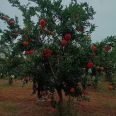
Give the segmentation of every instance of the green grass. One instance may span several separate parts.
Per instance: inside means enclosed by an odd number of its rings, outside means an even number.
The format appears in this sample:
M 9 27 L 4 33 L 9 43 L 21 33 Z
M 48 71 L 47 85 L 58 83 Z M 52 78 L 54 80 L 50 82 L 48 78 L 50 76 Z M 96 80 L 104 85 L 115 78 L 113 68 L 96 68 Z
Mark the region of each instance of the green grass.
M 114 110 L 116 109 L 116 103 L 113 103 L 109 101 L 108 101 L 104 103 L 104 108 Z
M 20 87 L 18 88 L 22 87 L 22 82 L 20 81 L 15 81 L 15 79 L 12 85 L 9 85 L 8 80 L 1 80 L 0 85 L 0 89 L 6 89 L 13 88 L 17 87 L 15 88 Z M 28 85 L 25 85 L 25 88 L 31 87 L 32 83 L 29 82 Z
M 13 102 L 0 102 L 0 111 L 4 113 L 6 114 L 4 115 L 13 116 L 17 116 L 17 112 L 18 113 L 20 108 L 19 108 L 18 104 L 17 104 Z
M 108 88 L 108 87 L 110 83 L 108 82 L 99 82 L 97 90 L 100 92 L 105 93 L 109 93 L 109 95 L 114 96 L 116 96 L 116 90 L 114 90 L 110 91 Z

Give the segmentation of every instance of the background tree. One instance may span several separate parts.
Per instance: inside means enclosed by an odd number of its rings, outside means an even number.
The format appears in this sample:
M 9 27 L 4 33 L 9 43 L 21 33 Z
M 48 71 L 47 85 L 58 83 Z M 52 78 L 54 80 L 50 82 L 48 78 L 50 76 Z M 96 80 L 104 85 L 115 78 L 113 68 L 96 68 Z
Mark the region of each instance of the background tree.
M 110 74 L 111 75 L 113 73 L 115 73 L 115 64 L 116 64 L 115 60 L 116 54 L 115 56 L 116 50 L 116 46 L 115 48 L 116 41 L 116 37 L 114 36 L 108 36 L 108 37 L 101 41 L 102 42 L 96 43 L 97 49 L 97 54 L 95 59 L 94 59 L 96 63 L 96 65 L 100 66 L 102 71 L 104 70 L 106 73 L 107 75 L 106 76 Z M 106 79 L 111 81 L 113 79 L 110 77 L 106 77 L 108 78 Z M 104 66 L 104 69 L 103 68 Z

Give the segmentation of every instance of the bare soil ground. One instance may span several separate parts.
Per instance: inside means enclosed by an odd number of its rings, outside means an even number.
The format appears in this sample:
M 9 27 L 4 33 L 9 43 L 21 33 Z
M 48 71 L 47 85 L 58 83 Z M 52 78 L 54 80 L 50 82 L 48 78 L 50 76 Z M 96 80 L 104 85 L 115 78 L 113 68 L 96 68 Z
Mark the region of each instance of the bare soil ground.
M 16 81 L 11 87 L 7 84 L 7 81 L 1 80 L 0 81 L 0 116 L 54 116 L 54 114 L 55 113 L 51 112 L 51 108 L 49 104 L 47 103 L 43 103 L 37 104 L 37 99 L 36 95 L 31 95 L 32 92 L 31 83 L 23 88 L 21 87 L 21 83 L 20 81 Z M 90 95 L 90 99 L 89 103 L 88 101 L 75 102 L 74 107 L 78 109 L 79 111 L 79 116 L 116 116 L 116 91 L 109 91 L 107 88 L 108 85 L 105 82 L 104 86 L 103 84 L 100 85 L 98 90 L 97 91 L 93 89 L 88 89 L 89 97 Z

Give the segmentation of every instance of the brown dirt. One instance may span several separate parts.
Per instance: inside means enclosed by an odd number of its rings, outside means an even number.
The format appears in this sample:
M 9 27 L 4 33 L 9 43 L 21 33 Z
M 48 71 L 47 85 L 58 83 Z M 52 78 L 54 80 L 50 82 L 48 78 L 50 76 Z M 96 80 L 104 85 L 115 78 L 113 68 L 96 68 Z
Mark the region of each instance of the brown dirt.
M 0 80 L 0 116 L 48 116 L 52 115 L 53 116 L 53 113 L 50 112 L 51 107 L 50 106 L 48 103 L 43 103 L 37 104 L 37 99 L 36 95 L 31 96 L 32 90 L 30 84 L 29 85 L 24 87 L 23 89 L 21 86 L 21 82 L 17 81 L 14 85 L 10 87 L 8 86 L 6 81 Z M 79 102 L 75 101 L 75 108 L 79 108 L 80 114 L 80 116 L 116 116 L 116 94 L 112 94 L 112 92 L 111 91 L 99 92 L 94 90 L 90 90 L 89 88 L 88 92 L 89 90 L 90 101 L 83 101 Z

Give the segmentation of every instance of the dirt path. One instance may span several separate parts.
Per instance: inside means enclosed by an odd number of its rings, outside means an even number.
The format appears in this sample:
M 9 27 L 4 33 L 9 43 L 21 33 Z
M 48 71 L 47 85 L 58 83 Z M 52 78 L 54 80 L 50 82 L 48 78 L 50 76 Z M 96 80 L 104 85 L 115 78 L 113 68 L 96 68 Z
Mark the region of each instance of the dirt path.
M 33 96 L 31 95 L 32 91 L 31 87 L 30 85 L 23 88 L 21 87 L 21 83 L 17 82 L 14 83 L 16 84 L 11 87 L 7 86 L 6 82 L 0 81 L 0 116 L 48 116 L 52 114 L 54 114 L 50 112 L 50 105 L 47 103 L 45 103 L 37 104 L 37 99 L 35 95 Z M 102 92 L 89 91 L 90 101 L 91 102 L 83 101 L 79 102 L 81 103 L 75 103 L 75 108 L 79 106 L 80 110 L 80 115 L 83 116 L 116 116 L 116 95 L 109 94 L 109 92 L 101 93 Z

